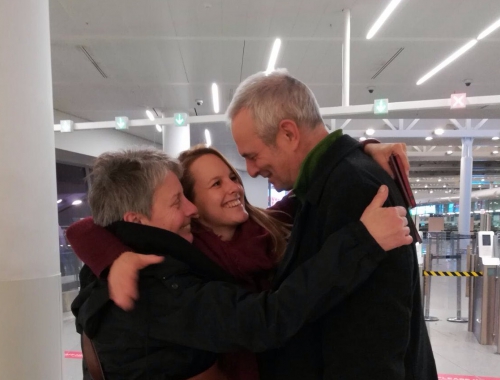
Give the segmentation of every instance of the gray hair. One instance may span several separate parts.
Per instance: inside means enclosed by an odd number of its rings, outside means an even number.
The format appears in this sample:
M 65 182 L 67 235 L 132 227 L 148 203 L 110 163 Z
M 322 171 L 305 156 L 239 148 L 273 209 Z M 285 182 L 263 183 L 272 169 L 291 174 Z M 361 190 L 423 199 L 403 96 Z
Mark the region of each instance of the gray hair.
M 123 219 L 123 215 L 128 211 L 140 213 L 150 218 L 152 209 L 153 197 L 156 188 L 164 181 L 167 174 L 171 172 L 180 178 L 182 174 L 182 169 L 179 163 L 158 149 L 148 148 L 143 148 L 114 152 L 108 152 L 99 156 L 94 163 L 91 175 L 91 188 L 89 194 L 89 201 L 94 221 L 97 225 L 106 226 Z
M 279 69 L 267 74 L 261 71 L 247 78 L 239 85 L 227 110 L 227 116 L 230 121 L 244 108 L 249 110 L 256 124 L 257 134 L 266 145 L 274 145 L 280 122 L 285 119 L 293 120 L 298 126 L 313 129 L 323 122 L 317 101 L 313 93 L 304 83 L 293 77 L 284 69 Z

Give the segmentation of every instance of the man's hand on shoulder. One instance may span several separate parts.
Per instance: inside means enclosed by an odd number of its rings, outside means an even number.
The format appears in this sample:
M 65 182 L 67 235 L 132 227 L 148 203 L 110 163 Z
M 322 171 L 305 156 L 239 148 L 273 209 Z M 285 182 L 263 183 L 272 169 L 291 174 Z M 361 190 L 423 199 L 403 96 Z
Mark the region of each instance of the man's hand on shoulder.
M 410 230 L 408 226 L 408 221 L 406 217 L 406 211 L 404 207 L 397 206 L 395 207 L 383 207 L 389 192 L 387 186 L 382 185 L 373 200 L 367 207 L 363 213 L 360 220 L 364 224 L 368 231 L 381 247 L 386 251 L 392 250 L 401 246 L 411 244 L 413 240 L 410 234 Z
M 157 264 L 163 261 L 164 257 L 153 255 L 145 255 L 132 252 L 124 252 L 119 258 L 114 261 L 110 268 L 108 279 L 108 285 L 110 298 L 116 305 L 124 310 L 129 310 L 133 309 L 135 301 L 139 298 L 138 287 L 138 274 L 140 270 L 150 265 Z

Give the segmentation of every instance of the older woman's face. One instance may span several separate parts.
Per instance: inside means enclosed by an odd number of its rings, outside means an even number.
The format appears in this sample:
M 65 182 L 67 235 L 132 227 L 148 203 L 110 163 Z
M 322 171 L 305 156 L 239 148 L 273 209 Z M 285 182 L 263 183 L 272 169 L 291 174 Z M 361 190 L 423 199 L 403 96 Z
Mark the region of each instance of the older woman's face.
M 218 156 L 211 154 L 207 154 L 200 157 L 193 162 L 189 170 L 194 179 L 194 202 L 199 211 L 199 218 L 201 223 L 211 228 L 215 231 L 220 228 L 236 226 L 244 222 L 248 219 L 248 214 L 245 209 L 244 192 L 243 187 L 238 178 L 224 162 Z
M 191 218 L 197 215 L 197 209 L 192 203 L 185 198 L 182 187 L 179 180 L 176 175 L 172 173 L 168 173 L 164 181 L 156 189 L 154 193 L 152 210 L 150 218 L 143 218 L 140 223 L 170 231 L 179 235 L 190 242 L 194 241 L 191 232 Z

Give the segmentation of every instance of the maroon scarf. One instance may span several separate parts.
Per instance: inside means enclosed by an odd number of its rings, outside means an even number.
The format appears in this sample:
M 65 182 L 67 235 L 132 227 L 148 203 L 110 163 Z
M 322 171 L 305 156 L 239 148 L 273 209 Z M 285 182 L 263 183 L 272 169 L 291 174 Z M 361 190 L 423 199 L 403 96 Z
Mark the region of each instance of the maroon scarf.
M 194 239 L 193 244 L 207 256 L 242 283 L 246 287 L 255 291 L 267 290 L 270 286 L 269 279 L 276 265 L 271 234 L 264 228 L 251 219 L 248 219 L 245 223 L 241 224 L 237 229 L 231 241 L 223 241 L 212 231 L 202 226 L 196 225 L 193 230 Z
M 235 277 L 244 286 L 253 291 L 260 291 L 270 289 L 270 277 L 276 265 L 271 235 L 268 231 L 249 218 L 247 221 L 238 227 L 231 241 L 223 241 L 212 231 L 200 225 L 193 226 L 194 245 L 226 271 Z M 259 380 L 258 367 L 255 354 L 245 351 L 223 354 L 220 361 L 221 368 L 230 380 Z

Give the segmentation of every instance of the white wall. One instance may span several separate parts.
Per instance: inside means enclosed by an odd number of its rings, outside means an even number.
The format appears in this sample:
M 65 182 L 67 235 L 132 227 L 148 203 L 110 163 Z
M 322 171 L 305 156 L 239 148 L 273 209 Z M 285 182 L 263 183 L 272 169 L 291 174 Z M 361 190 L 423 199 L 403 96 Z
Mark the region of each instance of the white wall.
M 162 146 L 149 141 L 126 133 L 111 129 L 97 129 L 93 130 L 82 130 L 69 133 L 54 132 L 55 140 L 55 148 L 89 156 L 95 157 L 107 151 L 111 151 L 134 147 L 135 146 L 155 146 L 162 150 Z M 54 118 L 56 124 L 65 119 L 70 119 L 76 122 L 84 122 L 85 120 L 70 116 L 58 111 L 54 111 Z
M 268 180 L 262 177 L 253 178 L 245 171 L 237 170 L 242 179 L 248 201 L 253 205 L 263 208 L 268 208 Z

